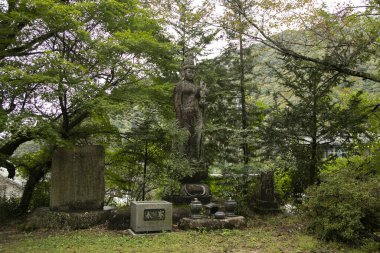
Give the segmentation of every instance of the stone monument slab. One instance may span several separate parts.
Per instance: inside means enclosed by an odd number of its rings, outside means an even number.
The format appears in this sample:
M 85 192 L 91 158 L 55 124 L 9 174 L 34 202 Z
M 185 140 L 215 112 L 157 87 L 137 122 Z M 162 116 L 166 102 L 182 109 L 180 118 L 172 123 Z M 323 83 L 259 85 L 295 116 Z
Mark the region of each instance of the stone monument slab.
M 105 191 L 104 174 L 104 149 L 100 146 L 82 146 L 71 148 L 59 148 L 53 153 L 52 164 L 50 198 L 50 209 L 56 211 L 79 211 L 102 210 L 104 202 Z

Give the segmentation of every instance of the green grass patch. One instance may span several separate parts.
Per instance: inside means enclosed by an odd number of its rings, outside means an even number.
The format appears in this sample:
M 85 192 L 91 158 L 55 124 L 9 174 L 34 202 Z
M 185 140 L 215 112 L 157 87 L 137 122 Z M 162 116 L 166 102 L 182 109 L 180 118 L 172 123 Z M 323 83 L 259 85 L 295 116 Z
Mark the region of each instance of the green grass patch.
M 243 230 L 185 231 L 166 232 L 149 235 L 133 237 L 122 231 L 110 231 L 100 228 L 72 231 L 60 231 L 56 232 L 42 231 L 36 231 L 29 233 L 20 233 L 9 236 L 6 241 L 0 240 L 0 252 L 20 252 L 24 253 L 43 252 L 146 252 L 248 252 L 315 252 L 374 252 L 375 247 L 379 247 L 379 244 L 371 242 L 360 248 L 355 248 L 342 244 L 322 242 L 304 233 L 302 227 L 294 217 L 280 216 L 259 217 L 250 219 L 247 228 Z

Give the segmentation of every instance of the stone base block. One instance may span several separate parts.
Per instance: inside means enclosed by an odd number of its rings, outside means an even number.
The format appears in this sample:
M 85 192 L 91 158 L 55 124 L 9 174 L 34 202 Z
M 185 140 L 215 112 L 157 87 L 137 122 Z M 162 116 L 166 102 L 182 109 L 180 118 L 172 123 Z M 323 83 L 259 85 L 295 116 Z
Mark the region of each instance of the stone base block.
M 200 219 L 182 218 L 179 223 L 179 228 L 184 230 L 195 229 L 204 229 L 208 230 L 219 229 L 240 229 L 246 227 L 247 223 L 246 224 L 246 219 L 242 216 L 238 216 L 234 217 L 230 217 L 222 219 L 216 219 L 206 218 Z
M 110 214 L 111 210 L 105 210 L 82 212 L 58 212 L 52 211 L 47 207 L 42 207 L 35 210 L 28 216 L 24 225 L 24 230 L 45 229 L 84 229 L 105 223 L 108 218 Z
M 83 212 L 62 212 L 52 211 L 47 207 L 41 207 L 36 209 L 30 214 L 28 216 L 24 224 L 24 230 L 45 229 L 67 229 L 71 230 L 80 229 L 84 229 L 99 225 L 106 225 L 109 230 L 125 230 L 130 228 L 130 207 L 116 208 L 104 208 L 104 210 Z

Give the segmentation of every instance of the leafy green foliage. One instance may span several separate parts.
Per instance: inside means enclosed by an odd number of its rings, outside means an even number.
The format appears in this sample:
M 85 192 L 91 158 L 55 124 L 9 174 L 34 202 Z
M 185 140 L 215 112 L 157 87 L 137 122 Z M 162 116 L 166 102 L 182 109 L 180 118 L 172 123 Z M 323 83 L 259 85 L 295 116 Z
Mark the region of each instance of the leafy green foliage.
M 199 73 L 198 78 L 208 84 L 209 90 L 206 101 L 206 130 L 205 153 L 207 162 L 211 164 L 215 163 L 216 166 L 223 167 L 225 163 L 230 163 L 235 164 L 240 162 L 243 163 L 243 155 L 240 148 L 241 144 L 245 142 L 249 143 L 250 152 L 253 158 L 258 147 L 256 144 L 257 140 L 257 126 L 262 122 L 266 106 L 255 99 L 256 85 L 252 76 L 248 76 L 245 85 L 246 91 L 247 122 L 249 122 L 246 129 L 242 129 L 241 95 L 239 81 L 239 60 L 238 53 L 232 45 L 226 48 L 222 55 L 216 59 L 204 61 L 199 66 Z M 246 50 L 247 62 L 256 63 L 255 57 L 248 54 L 252 51 Z M 253 68 L 247 63 L 246 67 L 247 74 Z
M 254 160 L 258 155 L 256 151 L 260 148 L 257 140 L 260 138 L 257 130 L 264 117 L 266 108 L 265 104 L 256 100 L 256 77 L 249 74 L 257 60 L 256 55 L 252 52 L 257 48 L 250 50 L 244 50 L 244 57 L 246 57 L 245 69 L 244 92 L 242 90 L 240 79 L 240 61 L 239 52 L 236 50 L 235 45 L 231 44 L 226 48 L 221 56 L 215 59 L 204 61 L 199 67 L 200 74 L 198 78 L 208 84 L 209 92 L 206 101 L 206 107 L 205 158 L 206 162 L 210 165 L 210 170 L 223 175 L 223 180 L 218 179 L 212 190 L 218 198 L 225 199 L 230 196 L 235 198 L 239 205 L 239 211 L 242 213 L 247 213 L 248 207 L 252 202 L 254 183 L 249 179 L 248 174 L 253 174 L 257 172 L 259 167 Z M 245 96 L 245 111 L 242 110 L 242 96 Z M 243 143 L 246 148 L 242 149 Z M 243 116 L 245 120 L 243 124 Z
M 354 243 L 360 243 L 364 237 L 371 237 L 374 230 L 379 228 L 380 220 L 380 216 L 378 210 L 380 210 L 380 202 L 379 195 L 380 187 L 379 183 L 380 177 L 380 170 L 379 161 L 380 153 L 378 147 L 369 155 L 364 153 L 362 156 L 355 156 L 337 161 L 336 164 L 330 166 L 324 174 L 322 183 L 318 186 L 313 186 L 307 189 L 306 194 L 307 197 L 303 205 L 305 218 L 307 221 L 309 229 L 320 238 L 327 240 L 337 240 Z
M 211 1 L 178 0 L 160 0 L 149 1 L 153 8 L 161 19 L 166 28 L 167 29 L 172 41 L 176 44 L 176 55 L 179 59 L 182 62 L 187 54 L 203 55 L 207 53 L 205 49 L 215 38 L 219 30 L 210 24 L 212 12 L 215 4 Z
M 213 199 L 217 202 L 223 203 L 225 201 L 230 197 L 237 202 L 236 213 L 245 216 L 249 215 L 251 206 L 249 199 L 253 199 L 252 198 L 256 184 L 255 178 L 248 178 L 243 175 L 240 166 L 236 165 L 234 170 L 231 166 L 228 170 L 229 174 L 224 174 L 223 177 L 219 177 L 211 178 L 208 182 L 211 191 L 213 195 Z M 242 190 L 243 184 L 246 189 Z
M 273 111 L 267 118 L 263 135 L 269 155 L 275 156 L 279 155 L 284 159 L 293 158 L 296 170 L 290 173 L 294 193 L 300 193 L 308 186 L 318 182 L 318 173 L 325 163 L 335 158 L 325 159 L 324 155 L 325 149 L 332 145 L 338 145 L 348 152 L 356 146 L 366 140 L 362 137 L 367 135 L 370 140 L 377 137 L 374 131 L 368 124 L 372 116 L 371 110 L 368 106 L 368 96 L 361 91 L 356 92 L 340 93 L 339 85 L 345 79 L 342 75 L 328 71 L 316 65 L 301 61 L 285 59 L 286 67 L 282 71 L 274 70 L 280 78 L 280 82 L 284 90 L 274 95 L 277 102 L 273 107 Z
M 33 196 L 30 203 L 30 210 L 34 210 L 36 208 L 41 207 L 45 207 L 49 206 L 50 202 L 50 194 L 49 196 L 50 185 L 48 181 L 49 180 L 43 179 L 35 188 L 33 194 Z
M 109 115 L 111 99 L 110 94 L 119 88 L 131 85 L 143 79 L 159 76 L 156 80 L 161 81 L 173 70 L 171 58 L 172 45 L 163 35 L 161 27 L 148 9 L 141 7 L 139 1 L 119 1 L 115 0 L 87 1 L 61 1 L 17 0 L 7 2 L 0 14 L 3 18 L 1 23 L 0 44 L 1 49 L 0 60 L 0 102 L 1 166 L 24 168 L 31 183 L 26 192 L 33 191 L 34 186 L 50 168 L 51 152 L 31 153 L 13 160 L 12 166 L 8 165 L 11 156 L 21 143 L 35 139 L 42 142 L 51 150 L 58 146 L 98 143 L 106 144 L 117 131 L 110 123 Z M 23 198 L 26 207 L 29 198 Z
M 179 180 L 193 173 L 187 161 L 178 154 L 173 151 L 172 147 L 174 139 L 182 139 L 185 137 L 182 132 L 177 129 L 171 117 L 168 117 L 165 107 L 156 109 L 156 101 L 148 101 L 144 104 L 139 104 L 127 111 L 121 112 L 113 117 L 113 122 L 118 128 L 121 133 L 121 137 L 119 141 L 110 145 L 107 154 L 107 164 L 106 175 L 109 191 L 116 195 L 122 196 L 127 194 L 131 200 L 153 199 L 161 197 L 167 194 L 172 194 L 180 189 Z
M 279 167 L 275 172 L 274 175 L 275 189 L 279 196 L 281 202 L 288 202 L 293 197 L 294 197 L 293 193 L 295 192 L 292 186 L 293 183 L 292 180 L 295 177 L 292 177 L 291 172 L 288 168 L 283 168 Z

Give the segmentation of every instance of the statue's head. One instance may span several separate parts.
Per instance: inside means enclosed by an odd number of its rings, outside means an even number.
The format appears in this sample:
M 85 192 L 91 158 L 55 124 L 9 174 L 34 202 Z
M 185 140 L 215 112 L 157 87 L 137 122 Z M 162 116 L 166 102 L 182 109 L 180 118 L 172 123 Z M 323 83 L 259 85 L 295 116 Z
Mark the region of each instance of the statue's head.
M 195 71 L 194 56 L 192 55 L 188 55 L 184 60 L 182 70 L 183 68 L 183 71 L 184 79 L 189 81 L 193 81 L 195 75 Z

